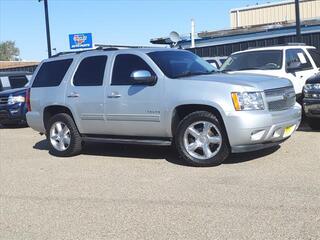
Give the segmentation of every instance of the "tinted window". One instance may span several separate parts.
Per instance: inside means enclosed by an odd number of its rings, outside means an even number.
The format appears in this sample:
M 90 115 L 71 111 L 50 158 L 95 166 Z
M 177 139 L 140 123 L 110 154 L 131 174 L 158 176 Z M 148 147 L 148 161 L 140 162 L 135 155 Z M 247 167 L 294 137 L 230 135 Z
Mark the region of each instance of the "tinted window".
M 281 50 L 269 50 L 265 51 L 257 51 L 245 52 L 232 55 L 226 60 L 220 69 L 224 71 L 231 71 L 252 70 L 256 69 L 261 70 L 266 70 L 281 69 L 282 65 L 282 57 L 283 55 Z
M 24 75 L 20 76 L 9 76 L 9 79 L 10 85 L 12 89 L 19 88 L 23 88 L 28 82 L 28 80 L 26 76 Z
M 61 60 L 43 63 L 38 72 L 33 83 L 32 87 L 50 87 L 59 86 L 64 77 L 72 62 L 72 59 L 67 59 L 65 60 Z
M 190 52 L 184 51 L 158 51 L 154 52 L 148 53 L 149 57 L 153 60 L 166 76 L 170 78 L 176 78 L 195 75 L 210 74 L 218 70 L 211 65 L 211 64 L 194 54 Z
M 132 72 L 139 70 L 144 70 L 149 71 L 154 77 L 155 75 L 154 71 L 151 68 L 143 59 L 136 55 L 128 54 L 119 54 L 121 55 L 117 55 L 115 61 L 113 70 L 112 81 L 112 85 L 130 85 L 137 84 L 132 80 L 131 76 Z
M 304 51 L 301 49 L 289 49 L 287 50 L 286 51 L 286 67 L 288 67 L 293 64 L 296 63 L 300 63 L 301 69 L 301 70 L 305 70 L 313 68 L 312 67 L 311 63 Z
M 82 60 L 75 74 L 73 82 L 75 86 L 99 86 L 103 85 L 103 80 L 105 68 L 107 60 L 107 56 L 95 56 L 91 57 L 88 57 Z
M 308 49 L 309 52 L 315 63 L 318 68 L 320 68 L 320 51 L 315 49 Z

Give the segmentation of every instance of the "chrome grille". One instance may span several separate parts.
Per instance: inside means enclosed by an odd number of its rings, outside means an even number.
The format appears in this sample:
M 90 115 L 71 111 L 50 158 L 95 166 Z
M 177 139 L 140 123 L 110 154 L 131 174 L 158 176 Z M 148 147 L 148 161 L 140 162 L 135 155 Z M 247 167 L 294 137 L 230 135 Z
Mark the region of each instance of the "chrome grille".
M 296 97 L 295 92 L 293 87 L 283 87 L 285 88 L 280 88 L 265 90 L 265 94 L 268 105 L 269 110 L 272 111 L 278 111 L 285 110 L 290 108 L 294 105 L 296 101 Z
M 8 102 L 8 97 L 0 97 L 0 105 L 6 105 Z

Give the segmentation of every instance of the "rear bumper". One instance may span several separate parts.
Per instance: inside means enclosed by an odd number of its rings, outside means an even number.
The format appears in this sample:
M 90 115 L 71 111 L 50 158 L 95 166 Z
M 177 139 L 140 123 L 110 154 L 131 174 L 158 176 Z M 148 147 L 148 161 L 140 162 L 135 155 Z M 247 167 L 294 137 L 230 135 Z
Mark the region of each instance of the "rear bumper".
M 301 120 L 301 107 L 299 104 L 295 104 L 295 106 L 287 110 L 276 112 L 261 112 L 257 111 L 237 112 L 230 114 L 225 121 L 228 134 L 229 142 L 233 153 L 254 151 L 275 146 L 281 143 L 290 137 L 295 130 L 299 127 Z
M 26 115 L 27 109 L 24 103 L 20 103 L 18 104 L 12 105 L 8 106 L 8 105 L 0 107 L 0 124 L 7 124 L 12 123 L 25 122 L 26 120 Z
M 39 112 L 31 112 L 33 111 L 29 112 L 26 115 L 27 122 L 29 126 L 30 127 L 36 131 L 38 131 L 40 133 L 44 133 L 46 132 L 45 127 L 43 122 L 43 118 L 40 114 Z
M 320 118 L 320 99 L 305 99 L 307 98 L 303 99 L 303 105 L 304 111 L 306 116 L 312 118 Z

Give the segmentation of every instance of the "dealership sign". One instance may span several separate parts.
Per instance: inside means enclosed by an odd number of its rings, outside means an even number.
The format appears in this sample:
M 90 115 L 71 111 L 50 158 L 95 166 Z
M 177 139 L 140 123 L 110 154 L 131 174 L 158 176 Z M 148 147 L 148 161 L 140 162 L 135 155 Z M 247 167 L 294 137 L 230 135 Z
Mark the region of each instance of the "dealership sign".
M 93 44 L 92 43 L 92 34 L 90 33 L 79 33 L 77 34 L 71 34 L 69 35 L 69 39 L 70 49 L 88 48 L 92 48 Z

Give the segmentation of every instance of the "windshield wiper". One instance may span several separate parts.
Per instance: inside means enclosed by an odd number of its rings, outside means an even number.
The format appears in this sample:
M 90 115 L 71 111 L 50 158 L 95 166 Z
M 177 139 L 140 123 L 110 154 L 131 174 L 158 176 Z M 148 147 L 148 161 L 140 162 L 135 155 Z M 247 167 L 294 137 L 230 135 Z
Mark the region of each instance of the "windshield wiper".
M 210 71 L 204 72 L 196 72 L 186 71 L 174 76 L 175 77 L 171 77 L 174 78 L 189 77 L 189 76 L 202 75 L 211 74 L 216 71 L 214 70 Z

